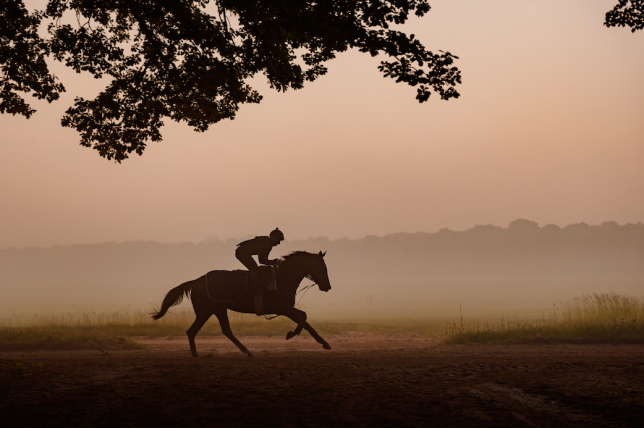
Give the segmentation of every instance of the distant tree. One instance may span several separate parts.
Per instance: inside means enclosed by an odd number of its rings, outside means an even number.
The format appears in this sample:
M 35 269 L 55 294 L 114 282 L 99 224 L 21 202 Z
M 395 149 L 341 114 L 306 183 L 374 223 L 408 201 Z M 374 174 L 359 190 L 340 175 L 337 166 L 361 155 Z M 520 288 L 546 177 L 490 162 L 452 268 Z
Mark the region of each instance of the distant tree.
M 28 13 L 21 0 L 0 0 L 0 111 L 30 117 L 34 111 L 18 93 L 33 92 L 36 97 L 54 101 L 65 89 L 48 70 L 44 59 L 48 54 L 78 72 L 87 71 L 97 78 L 108 77 L 107 87 L 93 101 L 78 97 L 62 118 L 62 125 L 80 131 L 82 145 L 96 149 L 102 157 L 120 162 L 133 152 L 141 155 L 148 140 L 160 141 L 163 118 L 185 123 L 202 132 L 221 120 L 234 118 L 241 103 L 259 103 L 263 97 L 246 83 L 254 75 L 263 72 L 272 88 L 278 91 L 302 88 L 305 81 L 313 81 L 328 72 L 324 64 L 340 52 L 355 48 L 372 56 L 387 54 L 391 60 L 381 62 L 379 69 L 384 75 L 416 87 L 418 102 L 427 101 L 432 90 L 445 100 L 460 96 L 454 87 L 461 82 L 460 72 L 454 65 L 455 56 L 447 52 L 431 53 L 414 36 L 392 29 L 392 25 L 406 23 L 411 12 L 420 17 L 431 10 L 427 0 L 214 0 L 49 0 L 45 10 Z M 47 39 L 40 38 L 37 31 L 44 18 L 49 21 Z
M 626 26 L 631 27 L 631 31 L 633 32 L 644 29 L 644 0 L 619 0 L 618 4 L 611 10 L 607 12 L 604 25 L 608 27 L 624 27 Z

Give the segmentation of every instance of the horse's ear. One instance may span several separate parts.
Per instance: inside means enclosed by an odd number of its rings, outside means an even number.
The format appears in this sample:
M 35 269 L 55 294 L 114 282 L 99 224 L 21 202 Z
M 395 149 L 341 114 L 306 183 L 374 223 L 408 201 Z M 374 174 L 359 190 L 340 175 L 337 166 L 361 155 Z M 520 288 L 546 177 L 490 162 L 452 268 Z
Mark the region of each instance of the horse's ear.
M 326 253 L 326 250 L 323 254 L 320 250 L 319 255 L 320 257 L 324 257 Z

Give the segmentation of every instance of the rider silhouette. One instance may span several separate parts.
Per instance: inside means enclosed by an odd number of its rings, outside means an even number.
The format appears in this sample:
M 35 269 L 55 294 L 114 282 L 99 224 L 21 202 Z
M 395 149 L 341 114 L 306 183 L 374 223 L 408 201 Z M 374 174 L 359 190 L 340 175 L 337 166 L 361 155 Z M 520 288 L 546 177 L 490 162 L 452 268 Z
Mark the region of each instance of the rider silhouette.
M 279 245 L 284 239 L 283 233 L 277 228 L 271 232 L 269 236 L 258 236 L 250 240 L 239 243 L 235 254 L 237 259 L 251 272 L 256 294 L 262 293 L 262 287 L 259 281 L 258 272 L 258 265 L 252 256 L 257 254 L 260 265 L 277 265 L 280 261 L 276 259 L 272 260 L 268 258 L 269 254 L 273 247 Z

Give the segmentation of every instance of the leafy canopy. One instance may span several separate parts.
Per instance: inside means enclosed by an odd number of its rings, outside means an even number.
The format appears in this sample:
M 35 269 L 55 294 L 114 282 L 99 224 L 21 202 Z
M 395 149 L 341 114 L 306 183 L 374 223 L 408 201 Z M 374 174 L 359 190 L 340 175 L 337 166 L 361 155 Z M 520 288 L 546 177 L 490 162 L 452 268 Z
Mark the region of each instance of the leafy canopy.
M 412 13 L 421 17 L 431 9 L 427 0 L 215 0 L 49 0 L 45 10 L 28 13 L 21 0 L 0 0 L 1 49 L 0 112 L 29 116 L 34 112 L 18 93 L 33 91 L 35 96 L 52 101 L 65 89 L 49 71 L 44 60 L 47 54 L 78 72 L 84 71 L 110 82 L 95 99 L 77 98 L 62 118 L 62 125 L 79 130 L 82 145 L 96 149 L 104 157 L 121 162 L 133 151 L 141 155 L 148 141 L 160 141 L 164 117 L 186 123 L 201 132 L 223 119 L 233 119 L 241 103 L 259 103 L 262 97 L 246 83 L 254 74 L 263 73 L 274 90 L 301 89 L 306 81 L 313 81 L 328 72 L 324 64 L 338 53 L 354 48 L 374 56 L 385 53 L 390 59 L 381 62 L 379 69 L 386 76 L 416 87 L 418 101 L 425 102 L 433 91 L 445 100 L 460 96 L 454 87 L 461 82 L 460 71 L 453 66 L 455 57 L 448 52 L 431 53 L 415 37 L 390 28 L 395 24 L 404 24 Z M 43 20 L 48 20 L 48 37 L 41 40 L 36 31 Z
M 422 16 L 431 10 L 427 0 L 183 0 L 49 0 L 45 9 L 28 12 L 22 0 L 0 0 L 0 112 L 29 117 L 36 111 L 21 96 L 28 93 L 52 103 L 66 89 L 49 70 L 45 58 L 52 56 L 78 72 L 85 71 L 109 83 L 93 101 L 78 97 L 62 118 L 62 125 L 76 129 L 80 133 L 82 145 L 96 149 L 102 157 L 120 162 L 133 152 L 142 154 L 148 141 L 161 141 L 160 129 L 165 118 L 187 123 L 199 132 L 224 119 L 233 119 L 242 103 L 260 103 L 262 96 L 246 83 L 257 73 L 264 73 L 272 89 L 301 89 L 306 81 L 313 81 L 327 72 L 325 64 L 338 53 L 354 48 L 374 56 L 383 54 L 389 57 L 378 66 L 383 75 L 417 88 L 417 101 L 426 102 L 433 91 L 445 100 L 460 96 L 454 87 L 461 82 L 460 72 L 454 65 L 455 56 L 448 52 L 433 53 L 425 48 L 415 37 L 393 29 L 393 25 L 404 24 L 411 14 Z M 621 0 L 606 16 L 605 26 L 629 26 L 634 31 L 644 28 L 644 0 Z M 47 36 L 40 37 L 38 30 L 47 23 Z
M 40 38 L 37 32 L 43 18 L 43 12 L 36 12 L 29 14 L 21 1 L 0 0 L 0 113 L 20 114 L 28 118 L 35 112 L 17 92 L 23 92 L 28 93 L 33 91 L 35 97 L 51 102 L 59 98 L 59 93 L 65 90 L 49 72 L 45 59 L 48 52 L 47 42 Z
M 631 27 L 631 31 L 633 32 L 644 29 L 644 0 L 619 0 L 618 4 L 606 14 L 606 19 L 604 24 L 608 27 L 624 27 L 626 26 Z

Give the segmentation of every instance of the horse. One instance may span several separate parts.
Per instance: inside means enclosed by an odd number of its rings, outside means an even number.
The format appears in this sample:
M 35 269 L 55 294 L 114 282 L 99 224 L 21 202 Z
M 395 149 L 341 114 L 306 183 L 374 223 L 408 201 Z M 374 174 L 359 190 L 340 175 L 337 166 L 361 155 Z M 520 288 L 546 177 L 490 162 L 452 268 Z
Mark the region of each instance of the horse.
M 288 332 L 286 336 L 287 341 L 305 329 L 309 332 L 314 339 L 326 349 L 331 349 L 330 345 L 307 323 L 307 313 L 295 308 L 295 298 L 297 290 L 301 282 L 305 277 L 312 280 L 323 291 L 328 292 L 331 288 L 324 256 L 326 252 L 317 254 L 304 251 L 296 251 L 284 257 L 279 266 L 276 276 L 277 290 L 266 291 L 263 296 L 265 313 L 288 317 L 298 324 L 295 331 Z M 222 333 L 250 358 L 254 356 L 233 334 L 229 322 L 227 310 L 245 313 L 255 313 L 254 287 L 246 287 L 246 291 L 234 301 L 216 301 L 212 299 L 208 290 L 208 273 L 194 280 L 186 282 L 172 289 L 166 294 L 160 310 L 153 313 L 152 318 L 157 320 L 164 316 L 171 307 L 180 304 L 184 296 L 191 300 L 196 318 L 193 324 L 187 331 L 192 357 L 198 357 L 195 344 L 195 338 L 198 332 L 213 314 L 218 318 Z M 235 284 L 218 284 L 218 286 L 229 287 Z

